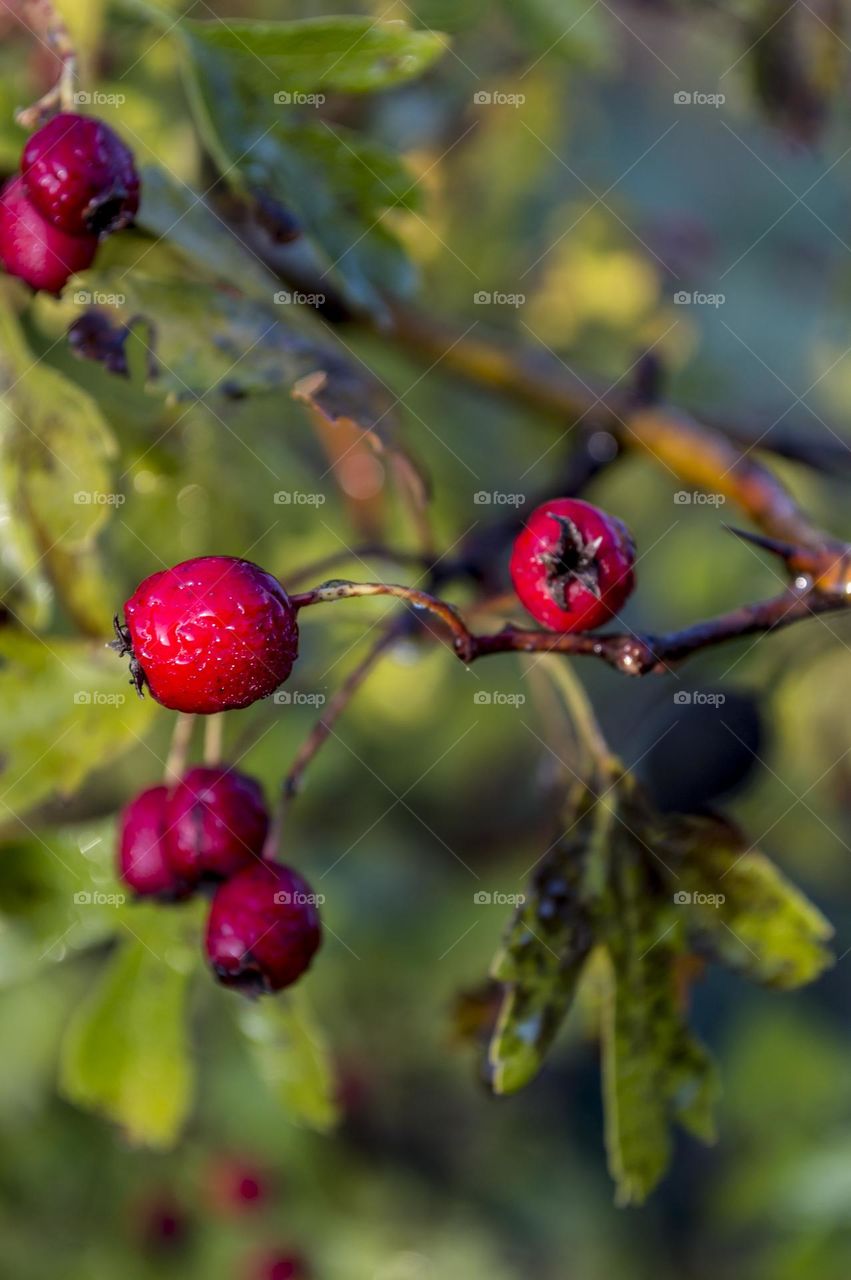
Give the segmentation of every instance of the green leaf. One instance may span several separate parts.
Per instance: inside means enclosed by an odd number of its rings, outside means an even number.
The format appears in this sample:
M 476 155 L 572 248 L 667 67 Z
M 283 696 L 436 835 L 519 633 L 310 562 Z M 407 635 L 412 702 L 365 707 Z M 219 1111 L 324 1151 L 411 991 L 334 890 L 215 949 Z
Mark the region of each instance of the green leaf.
M 126 663 L 101 644 L 53 636 L 41 637 L 7 627 L 0 630 L 0 701 L 3 707 L 3 748 L 0 757 L 0 821 L 24 813 L 40 800 L 55 795 L 70 796 L 92 771 L 137 745 L 156 709 L 152 699 L 139 700 L 129 686 Z
M 760 984 L 790 990 L 812 981 L 834 962 L 828 944 L 834 930 L 822 914 L 762 853 L 749 849 L 738 833 L 723 823 L 697 819 L 687 820 L 691 834 L 685 837 L 677 830 L 677 840 L 685 840 L 677 892 L 687 898 L 680 906 L 689 938 L 695 949 Z
M 88 634 L 102 633 L 109 625 L 111 595 L 95 552 L 95 536 L 124 499 L 114 491 L 110 462 L 116 451 L 113 437 L 95 401 L 85 391 L 29 352 L 7 293 L 0 301 L 0 487 L 9 510 L 12 542 L 23 573 L 37 574 L 34 589 L 37 593 L 43 569 L 77 625 Z
M 73 1017 L 63 1046 L 59 1082 L 60 1091 L 69 1101 L 98 1113 L 121 1126 L 130 1142 L 157 1148 L 171 1147 L 179 1134 L 191 1104 L 194 1082 L 186 1027 L 187 969 L 174 967 L 140 941 L 126 942 L 112 959 L 100 983 Z
M 182 29 L 210 46 L 273 68 L 283 90 L 322 88 L 346 92 L 367 92 L 394 86 L 422 73 L 445 51 L 445 37 L 434 32 L 413 30 L 401 21 L 378 22 L 368 17 L 353 16 L 272 22 L 248 21 L 207 22 L 187 20 Z
M 616 1183 L 618 1203 L 641 1203 L 665 1173 L 671 1153 L 670 1122 L 675 1118 L 703 1141 L 715 1140 L 713 1108 L 717 1092 L 716 1074 L 704 1049 L 688 1032 L 675 983 L 675 960 L 680 948 L 672 906 L 655 902 L 652 884 L 641 865 L 639 845 L 630 850 L 624 844 L 619 852 L 606 945 L 611 965 L 601 1028 L 606 1141 L 610 1171 Z
M 588 875 L 588 864 L 598 856 L 601 842 L 605 842 L 611 818 L 609 809 L 595 803 L 592 793 L 583 791 L 576 801 L 576 816 L 567 822 L 568 831 L 550 851 L 535 876 L 525 901 L 518 909 L 491 967 L 491 976 L 507 988 L 487 1054 L 488 1080 L 495 1094 L 507 1094 L 522 1088 L 537 1074 L 576 992 L 577 982 L 594 940 L 593 923 L 583 883 Z
M 239 1024 L 247 1040 L 260 1074 L 293 1121 L 323 1132 L 330 1130 L 337 1122 L 336 1082 L 326 1045 L 301 991 L 297 989 L 275 999 L 264 999 L 240 1009 Z
M 279 286 L 276 278 L 213 210 L 202 196 L 157 166 L 149 165 L 142 169 L 142 203 L 136 223 L 157 238 L 165 238 L 179 249 L 194 264 L 217 278 L 228 281 L 246 292 L 269 298 Z M 130 283 L 138 271 L 145 272 L 149 247 L 140 252 L 138 265 L 130 275 L 122 275 L 120 294 L 128 292 L 123 286 Z M 83 281 L 91 281 L 97 274 L 92 272 L 84 274 Z M 184 284 L 184 290 L 189 293 L 194 285 Z
M 354 304 L 383 313 L 382 293 L 408 294 L 416 279 L 405 254 L 384 220 L 387 210 L 414 206 L 416 184 L 395 156 L 351 131 L 316 120 L 306 120 L 296 105 L 280 101 L 282 90 L 276 74 L 257 60 L 238 58 L 190 35 L 186 42 L 190 101 L 205 143 L 223 175 L 244 194 L 262 190 L 295 215 L 320 256 L 319 274 L 347 292 Z

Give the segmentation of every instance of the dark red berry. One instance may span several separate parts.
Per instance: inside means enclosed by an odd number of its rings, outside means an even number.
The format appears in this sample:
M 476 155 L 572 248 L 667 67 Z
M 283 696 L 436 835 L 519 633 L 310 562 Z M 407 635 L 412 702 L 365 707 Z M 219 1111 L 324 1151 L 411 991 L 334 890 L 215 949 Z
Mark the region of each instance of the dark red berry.
M 133 1226 L 143 1252 L 155 1258 L 183 1251 L 191 1236 L 191 1223 L 183 1208 L 170 1192 L 151 1193 L 135 1207 Z
M 321 929 L 315 896 L 306 882 L 297 872 L 279 864 L 265 862 L 246 868 L 218 887 L 212 902 L 206 937 L 207 956 L 220 981 L 226 985 L 241 988 L 251 993 L 280 990 L 294 982 L 308 967 L 321 941 Z
M 224 1156 L 211 1163 L 207 1179 L 209 1199 L 216 1211 L 229 1214 L 241 1214 L 259 1207 L 266 1196 L 266 1175 L 254 1165 L 236 1158 Z
M 21 177 L 8 181 L 0 193 L 0 261 L 9 274 L 20 278 L 33 288 L 58 295 L 72 275 L 89 268 L 94 260 L 98 245 L 97 237 L 91 235 L 71 236 L 47 222 L 27 197 Z
M 261 856 L 269 827 L 269 817 L 260 785 L 254 779 L 228 768 L 196 767 L 189 771 L 175 787 L 166 803 L 166 823 L 169 860 L 176 873 L 189 882 L 224 879 Z
M 140 183 L 132 152 L 110 127 L 98 119 L 71 113 L 61 113 L 49 121 L 31 137 L 24 148 L 21 169 L 28 196 L 41 215 L 57 228 L 71 235 L 105 235 L 127 226 L 136 215 L 139 205 Z
M 139 896 L 150 896 L 165 900 L 175 900 L 187 895 L 188 884 L 174 869 L 169 857 L 166 835 L 166 807 L 168 796 L 167 787 L 160 785 L 141 792 L 124 810 L 120 820 L 118 861 L 120 878 Z
M 173 710 L 206 714 L 245 707 L 273 692 L 289 675 L 298 652 L 298 630 L 295 609 L 279 582 L 252 562 L 225 556 L 211 556 L 190 560 L 145 579 L 125 605 L 127 631 L 119 627 L 119 651 L 131 653 L 131 670 L 139 688 L 145 683 L 156 700 Z
M 530 614 L 541 624 L 553 630 L 572 632 L 592 630 L 608 620 L 619 611 L 634 588 L 635 549 L 629 532 L 620 520 L 585 502 L 575 499 L 556 499 L 541 505 L 531 514 L 514 544 L 510 564 L 510 572 L 517 595 Z
M 302 1255 L 293 1251 L 270 1252 L 259 1257 L 247 1272 L 245 1280 L 309 1280 L 313 1273 Z

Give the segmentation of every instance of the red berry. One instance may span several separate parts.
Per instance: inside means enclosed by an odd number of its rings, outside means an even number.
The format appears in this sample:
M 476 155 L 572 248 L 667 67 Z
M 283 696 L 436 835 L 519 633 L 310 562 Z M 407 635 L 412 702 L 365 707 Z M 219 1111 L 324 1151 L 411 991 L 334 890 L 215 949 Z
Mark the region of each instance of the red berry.
M 138 212 L 140 183 L 132 152 L 110 127 L 98 119 L 70 113 L 61 113 L 49 121 L 31 137 L 24 148 L 21 169 L 28 196 L 41 215 L 57 228 L 71 235 L 104 235 L 127 226 Z
M 260 786 L 253 778 L 226 768 L 197 767 L 190 770 L 176 786 L 166 802 L 166 823 L 169 860 L 176 873 L 188 882 L 224 879 L 261 856 L 269 827 L 269 817 Z
M 293 983 L 308 967 L 321 941 L 321 929 L 314 896 L 305 880 L 295 870 L 267 861 L 244 869 L 218 887 L 212 902 L 206 937 L 207 956 L 221 983 L 254 993 L 279 990 Z
M 265 1174 L 254 1165 L 236 1158 L 226 1156 L 219 1158 L 210 1166 L 207 1177 L 208 1193 L 215 1211 L 231 1214 L 240 1214 L 257 1208 L 266 1197 L 267 1191 Z
M 270 1253 L 260 1257 L 247 1273 L 246 1280 L 309 1280 L 313 1273 L 302 1255 L 294 1252 L 284 1251 Z
M 608 620 L 620 610 L 633 589 L 635 549 L 630 534 L 620 520 L 589 504 L 575 499 L 556 499 L 543 504 L 531 514 L 514 544 L 510 564 L 511 577 L 519 599 L 537 622 L 553 630 L 572 632 L 592 630 Z
M 168 795 L 167 787 L 160 785 L 141 792 L 122 812 L 119 829 L 119 873 L 122 880 L 139 896 L 151 896 L 166 900 L 176 900 L 188 894 L 188 886 L 182 877 L 176 873 L 170 861 L 166 835 L 166 806 Z
M 28 199 L 21 178 L 13 178 L 0 191 L 0 260 L 9 274 L 21 278 L 33 288 L 59 295 L 70 276 L 91 266 L 98 247 L 97 237 L 91 235 L 71 236 L 47 222 Z
M 295 609 L 278 581 L 251 562 L 221 555 L 190 560 L 145 579 L 125 605 L 127 630 L 119 629 L 119 651 L 132 653 L 131 669 L 139 689 L 146 683 L 153 697 L 166 707 L 183 712 L 207 714 L 244 707 L 272 693 L 289 675 L 298 651 L 298 630 Z

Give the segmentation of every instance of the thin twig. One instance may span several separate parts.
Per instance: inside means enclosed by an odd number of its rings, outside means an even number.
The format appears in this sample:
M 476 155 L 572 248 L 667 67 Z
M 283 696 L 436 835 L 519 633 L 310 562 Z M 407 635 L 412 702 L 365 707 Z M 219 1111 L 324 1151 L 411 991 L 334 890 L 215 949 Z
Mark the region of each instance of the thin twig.
M 427 611 L 443 622 L 453 636 L 453 647 L 461 660 L 468 660 L 469 647 L 473 637 L 454 606 L 426 592 L 396 584 L 374 583 L 358 583 L 346 580 L 332 580 L 304 593 L 295 594 L 289 598 L 297 610 L 320 603 L 326 603 L 348 598 L 376 596 L 391 596 L 403 600 L 416 610 Z
M 16 122 L 26 129 L 35 129 L 59 110 L 73 110 L 77 67 L 76 53 L 66 26 L 53 4 L 48 0 L 26 0 L 25 9 L 31 28 L 61 62 L 61 70 L 56 83 L 43 97 L 29 107 L 19 109 L 15 114 Z
M 219 764 L 222 758 L 223 746 L 224 717 L 223 713 L 206 716 L 204 732 L 204 747 L 203 756 L 205 765 L 209 767 Z

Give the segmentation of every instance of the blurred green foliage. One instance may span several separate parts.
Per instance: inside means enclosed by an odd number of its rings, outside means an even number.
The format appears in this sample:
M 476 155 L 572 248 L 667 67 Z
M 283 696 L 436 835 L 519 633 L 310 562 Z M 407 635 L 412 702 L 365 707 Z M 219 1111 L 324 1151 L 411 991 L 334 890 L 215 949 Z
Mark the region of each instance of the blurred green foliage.
M 502 511 L 476 494 L 556 492 L 573 446 L 569 430 L 407 357 L 381 337 L 385 294 L 420 288 L 426 304 L 471 326 L 553 349 L 572 369 L 615 382 L 649 346 L 660 354 L 671 394 L 691 410 L 844 443 L 848 428 L 847 120 L 836 102 L 842 31 L 828 7 L 791 34 L 764 3 L 613 8 L 547 0 L 344 4 L 349 42 L 320 2 L 199 4 L 159 3 L 64 3 L 89 93 L 147 165 L 139 228 L 105 245 L 96 268 L 57 303 L 0 281 L 2 600 L 16 621 L 0 629 L 0 987 L 1 1271 L 24 1280 L 166 1275 L 243 1280 L 252 1250 L 280 1244 L 303 1248 L 328 1280 L 627 1278 L 785 1280 L 848 1275 L 851 1095 L 847 1081 L 849 769 L 847 620 L 837 615 L 701 657 L 688 668 L 689 688 L 735 689 L 753 699 L 769 732 L 740 792 L 716 803 L 771 859 L 819 905 L 810 905 L 760 855 L 748 852 L 729 884 L 726 911 L 690 921 L 728 966 L 780 987 L 813 978 L 824 962 L 822 907 L 836 928 L 837 967 L 816 988 L 781 996 L 714 971 L 684 975 L 693 1026 L 722 1068 L 715 1148 L 677 1142 L 674 1172 L 639 1215 L 616 1212 L 605 1164 L 596 1029 L 603 1024 L 609 1159 L 616 1175 L 649 1187 L 667 1157 L 669 1105 L 682 1080 L 658 1071 L 668 1049 L 681 1067 L 681 1007 L 651 1010 L 617 984 L 671 959 L 643 941 L 668 927 L 636 861 L 611 883 L 614 961 L 594 950 L 576 1003 L 548 1058 L 521 1062 L 526 1090 L 498 1103 L 475 1080 L 495 1007 L 482 981 L 501 944 L 507 908 L 491 901 L 523 890 L 563 814 L 565 751 L 551 736 L 552 705 L 511 657 L 462 668 L 441 650 L 406 639 L 368 681 L 316 765 L 288 820 L 285 855 L 325 893 L 326 945 L 308 979 L 289 999 L 248 1006 L 201 973 L 199 907 L 153 910 L 122 901 L 112 868 L 115 814 L 136 790 L 161 778 L 173 717 L 131 694 L 122 664 L 104 649 L 112 615 L 142 576 L 184 557 L 212 552 L 246 555 L 283 576 L 372 539 L 412 547 L 411 508 L 392 486 L 395 444 L 414 454 L 429 474 L 437 545 L 443 550 Z M 774 567 L 723 532 L 717 506 L 674 503 L 675 480 L 630 455 L 594 482 L 588 494 L 630 523 L 641 549 L 640 586 L 625 620 L 639 630 L 676 626 L 777 589 Z M 356 601 L 306 617 L 292 704 L 265 703 L 227 718 L 225 750 L 273 794 L 324 698 L 341 683 L 391 603 Z M 239 197 L 266 187 L 304 226 L 288 257 L 372 312 L 377 331 L 330 328 L 289 302 L 252 237 L 232 234 L 216 205 L 222 170 Z M 612 748 L 638 773 L 679 716 L 676 676 L 633 682 L 595 665 L 579 667 Z M 23 138 L 12 112 L 45 90 L 56 73 L 49 54 L 4 17 L 0 53 L 0 169 L 14 170 Z M 66 332 L 94 300 L 113 327 L 128 326 L 126 379 L 74 354 Z M 256 1213 L 219 1213 L 209 1195 L 209 1168 L 230 1154 L 256 1162 L 270 1191 Z M 834 533 L 851 535 L 843 479 L 776 463 L 796 495 Z M 192 1224 L 182 1251 L 152 1238 L 150 1205 L 166 1200 Z M 694 1041 L 691 1128 L 708 1137 L 713 1079 Z M 348 469 L 343 411 L 380 431 L 379 450 Z M 324 360 L 332 371 L 321 422 L 290 391 Z M 386 577 L 384 559 L 351 554 L 352 577 Z M 718 307 L 678 305 L 681 290 L 725 296 Z M 724 105 L 675 104 L 678 92 L 725 94 Z M 294 40 L 251 22 L 305 20 Z M 275 102 L 275 92 L 323 94 L 322 104 Z M 479 292 L 524 297 L 518 306 L 476 303 Z M 741 734 L 718 706 L 731 754 Z M 693 775 L 711 772 L 696 734 Z

